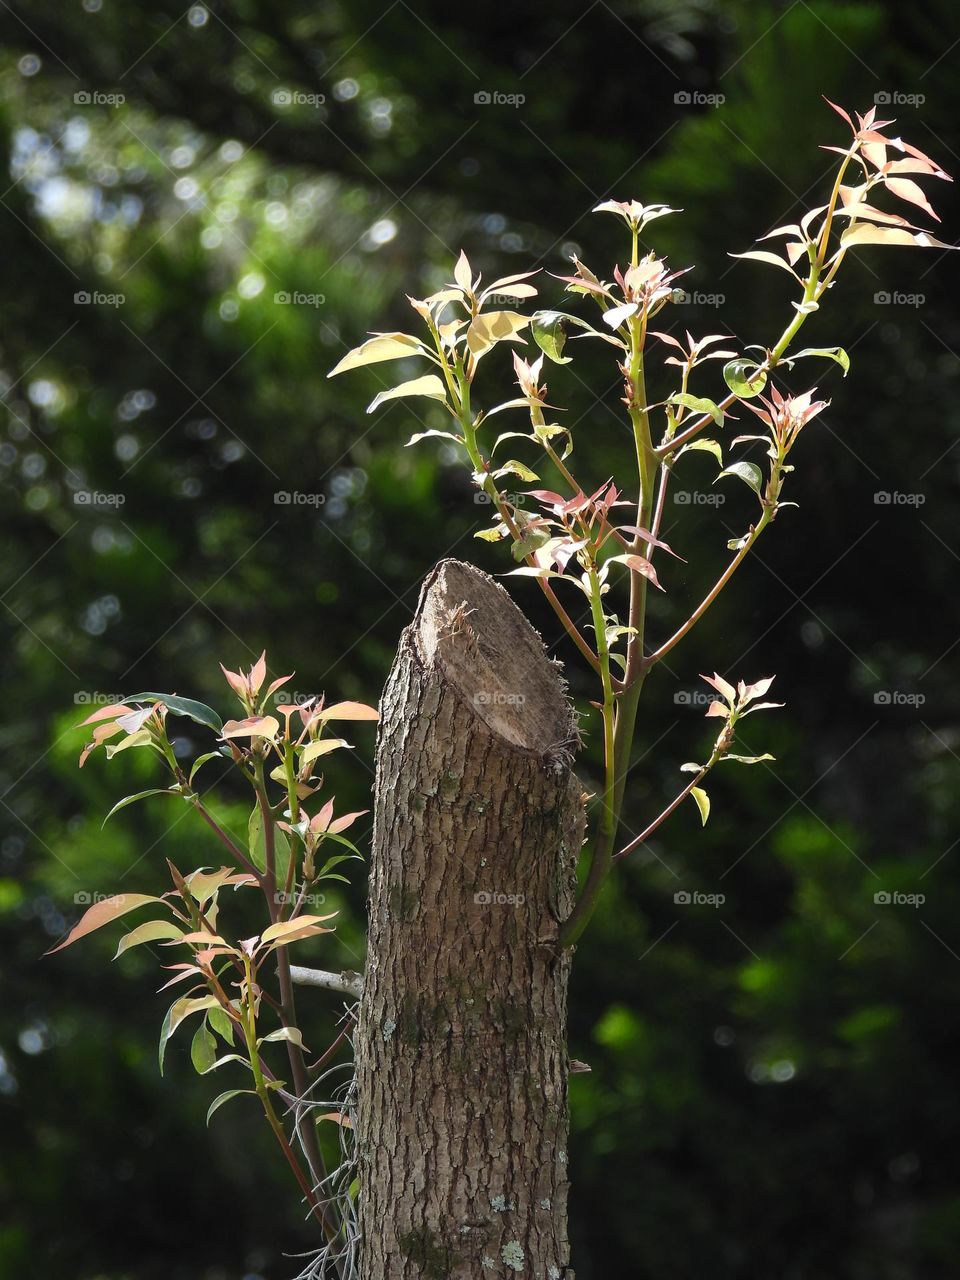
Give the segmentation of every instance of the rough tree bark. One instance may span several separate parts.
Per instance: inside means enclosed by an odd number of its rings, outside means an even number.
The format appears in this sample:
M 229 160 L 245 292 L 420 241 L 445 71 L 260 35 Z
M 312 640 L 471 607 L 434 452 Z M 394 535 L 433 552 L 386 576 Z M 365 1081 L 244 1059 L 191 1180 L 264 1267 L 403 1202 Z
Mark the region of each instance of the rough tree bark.
M 574 865 L 583 837 L 583 795 L 571 768 L 577 738 L 575 718 L 556 665 L 548 660 L 539 636 L 491 577 L 452 559 L 439 564 L 424 584 L 416 616 L 404 634 L 383 698 L 377 761 L 376 811 L 369 900 L 369 941 L 357 1042 L 357 1137 L 360 1180 L 361 1273 L 364 1280 L 403 1280 L 525 1275 L 540 1280 L 570 1279 L 566 1210 L 568 1188 L 566 1003 L 569 957 L 555 946 L 558 924 L 570 911 Z

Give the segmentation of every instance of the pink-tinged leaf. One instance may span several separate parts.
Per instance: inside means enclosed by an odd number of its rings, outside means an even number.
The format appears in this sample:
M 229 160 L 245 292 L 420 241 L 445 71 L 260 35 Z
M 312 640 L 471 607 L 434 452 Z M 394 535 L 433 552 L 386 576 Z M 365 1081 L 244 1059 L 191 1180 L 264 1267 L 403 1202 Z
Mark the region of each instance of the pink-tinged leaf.
M 772 676 L 750 684 L 747 684 L 741 681 L 739 685 L 739 693 L 741 701 L 745 703 L 762 696 L 768 692 L 775 678 Z
M 135 709 L 121 702 L 99 708 L 80 723 L 77 727 L 84 727 L 93 723 L 118 717 L 131 712 Z
M 682 351 L 686 351 L 681 343 L 674 337 L 668 333 L 657 331 L 651 331 L 650 336 L 655 337 L 667 344 L 673 346 Z
M 249 681 L 251 691 L 256 694 L 262 685 L 266 675 L 266 655 L 264 650 L 252 667 L 250 672 Z
M 382 333 L 372 337 L 346 354 L 329 373 L 327 377 L 333 377 L 343 372 L 374 363 L 389 361 L 425 354 L 424 347 L 419 339 L 403 333 Z
M 705 715 L 708 718 L 712 717 L 729 718 L 730 710 L 724 703 L 719 700 L 713 700 L 708 705 Z
M 300 916 L 290 920 L 279 922 L 268 927 L 261 936 L 260 941 L 262 945 L 282 946 L 305 937 L 328 933 L 333 931 L 322 927 L 322 923 L 333 918 L 338 913 L 334 912 L 323 916 Z
M 662 549 L 676 558 L 681 559 L 666 542 L 653 536 L 650 531 L 642 527 L 634 525 L 623 525 L 618 527 L 620 531 L 634 534 L 636 537 L 641 538 L 649 545 Z
M 880 245 L 913 246 L 924 248 L 932 248 L 953 249 L 957 247 L 942 242 L 924 232 L 914 233 L 898 228 L 862 225 L 853 227 L 842 234 L 840 243 L 843 249 L 864 245 Z
M 751 714 L 756 711 L 767 709 L 777 709 L 782 708 L 786 704 L 770 702 L 761 702 L 751 706 L 747 711 L 743 713 L 744 717 Z
M 917 183 L 908 178 L 886 177 L 885 186 L 892 194 L 921 208 L 937 221 L 941 220 L 928 200 L 924 192 Z
M 857 133 L 850 116 L 845 110 L 824 96 L 824 101 L 839 115 L 847 122 L 853 132 Z
M 377 708 L 355 701 L 345 701 L 333 705 L 319 712 L 318 719 L 327 720 L 376 721 L 380 718 Z
M 222 867 L 215 871 L 209 872 L 199 869 L 185 876 L 185 882 L 189 889 L 191 896 L 202 906 L 219 888 L 228 883 L 235 881 L 237 875 L 228 867 Z
M 659 581 L 654 567 L 649 560 L 640 555 L 631 552 L 611 557 L 612 561 L 623 563 L 631 570 L 640 574 L 651 582 L 657 589 L 664 590 Z
M 244 698 L 248 691 L 246 679 L 238 673 L 230 671 L 224 667 L 222 663 L 220 665 L 226 679 L 231 688 L 240 698 Z
M 736 691 L 733 685 L 720 676 L 715 672 L 712 677 L 701 673 L 701 678 L 718 692 L 731 704 L 735 701 L 736 695 Z
M 300 1029 L 296 1027 L 284 1026 L 258 1039 L 258 1044 L 282 1041 L 290 1042 L 302 1050 L 306 1050 Z
M 851 219 L 861 219 L 882 224 L 898 226 L 914 230 L 920 230 L 902 216 L 878 209 L 864 202 L 848 204 L 844 209 L 837 211 L 837 217 L 847 217 Z
M 225 740 L 248 737 L 263 737 L 271 740 L 275 740 L 280 728 L 280 722 L 273 716 L 254 716 L 239 720 L 231 720 L 224 723 L 221 738 Z
M 312 834 L 321 834 L 327 831 L 334 814 L 334 800 L 332 799 L 325 803 L 318 813 L 310 820 L 309 827 Z
M 126 734 L 133 734 L 139 731 L 143 726 L 153 715 L 159 703 L 139 709 L 136 709 L 118 718 L 116 723 Z
M 201 971 L 197 965 L 193 964 L 179 964 L 170 966 L 163 967 L 169 970 L 180 970 L 177 974 L 157 989 L 158 993 L 170 987 L 188 979 L 196 975 L 202 976 Z
M 864 157 L 877 169 L 882 169 L 886 162 L 886 146 L 884 142 L 869 141 L 864 143 L 861 149 Z
M 229 944 L 221 937 L 204 930 L 200 930 L 184 934 L 179 940 L 185 943 L 190 943 L 196 945 L 204 945 L 212 947 L 229 947 Z
M 72 944 L 81 938 L 133 910 L 149 903 L 158 903 L 170 908 L 162 899 L 152 895 L 138 894 L 119 894 L 91 905 L 70 932 L 65 940 L 48 950 L 45 954 L 52 954 Z
M 330 834 L 338 834 L 348 828 L 360 817 L 364 815 L 370 811 L 365 810 L 363 811 L 358 811 L 342 815 L 334 820 L 329 826 L 328 830 Z
M 294 673 L 284 676 L 274 680 L 268 687 L 266 691 L 265 697 L 269 697 L 279 689 L 291 679 L 292 679 Z
M 344 1113 L 337 1111 L 324 1113 L 317 1117 L 317 1122 L 326 1121 L 331 1121 L 343 1127 L 349 1128 L 353 1128 L 353 1123 L 349 1116 Z
M 943 180 L 952 181 L 949 175 L 942 170 L 935 162 L 917 158 L 888 161 L 884 170 L 885 174 L 891 174 L 895 175 L 912 173 L 937 177 Z

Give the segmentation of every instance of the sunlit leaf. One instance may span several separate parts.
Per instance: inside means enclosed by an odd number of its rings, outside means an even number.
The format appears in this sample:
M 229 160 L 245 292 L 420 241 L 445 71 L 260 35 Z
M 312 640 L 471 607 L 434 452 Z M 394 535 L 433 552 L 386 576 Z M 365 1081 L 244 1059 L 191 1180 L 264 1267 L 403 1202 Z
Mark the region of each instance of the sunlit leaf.
M 739 357 L 723 365 L 723 377 L 728 387 L 740 398 L 749 398 L 761 394 L 766 384 L 766 374 L 758 371 L 757 363 L 745 357 Z
M 222 727 L 222 721 L 216 711 L 201 702 L 192 699 L 160 693 L 145 692 L 129 696 L 129 702 L 161 702 L 172 714 L 185 716 L 219 733 Z
M 401 384 L 393 388 L 379 393 L 367 407 L 367 413 L 373 413 L 381 404 L 394 399 L 408 397 L 424 397 L 444 401 L 447 394 L 444 384 L 436 374 L 428 374 Z
M 469 349 L 475 356 L 480 356 L 498 342 L 515 340 L 517 334 L 530 323 L 530 317 L 511 311 L 502 310 L 480 314 L 471 323 L 467 331 L 466 341 Z
M 120 742 L 111 744 L 105 748 L 107 758 L 111 759 L 117 754 L 128 749 L 134 749 L 150 745 L 152 741 L 151 732 L 146 729 L 141 729 L 123 738 Z
M 301 765 L 308 764 L 319 757 L 342 747 L 352 746 L 344 739 L 332 739 L 322 739 L 309 743 L 304 747 L 300 759 Z
M 709 797 L 705 790 L 699 787 L 693 787 L 689 793 L 694 800 L 700 813 L 702 825 L 705 826 L 710 813 L 710 802 Z
M 343 701 L 322 709 L 318 714 L 318 718 L 322 720 L 373 721 L 379 720 L 379 713 L 376 708 L 356 701 Z
M 159 920 L 145 922 L 123 937 L 120 941 L 114 960 L 127 951 L 133 948 L 146 943 L 163 940 L 178 939 L 182 937 L 182 931 L 173 921 Z
M 708 414 L 718 426 L 723 424 L 724 412 L 713 400 L 694 396 L 688 393 L 676 393 L 670 396 L 667 403 L 681 405 L 698 414 Z
M 835 360 L 840 366 L 845 377 L 850 367 L 850 360 L 846 351 L 842 347 L 808 348 L 791 355 L 789 359 L 793 360 L 809 356 L 819 356 Z
M 300 1029 L 296 1027 L 284 1026 L 258 1039 L 257 1045 L 270 1042 L 285 1041 L 292 1043 L 302 1050 L 306 1050 Z
M 423 343 L 414 336 L 398 333 L 387 333 L 372 337 L 343 357 L 327 376 L 332 377 L 338 374 L 361 366 L 423 354 Z
M 758 496 L 762 496 L 763 476 L 760 467 L 749 461 L 739 461 L 729 465 L 720 472 L 717 479 L 730 475 L 739 478 L 751 488 Z
M 149 903 L 157 903 L 169 908 L 167 904 L 159 897 L 137 893 L 112 896 L 92 904 L 62 942 L 49 949 L 45 954 L 52 954 L 74 943 L 74 942 L 129 912 Z
M 177 793 L 169 789 L 163 788 L 154 788 L 130 795 L 125 797 L 114 805 L 103 820 L 103 826 L 116 813 L 127 806 L 145 798 L 154 795 L 164 794 L 169 795 Z

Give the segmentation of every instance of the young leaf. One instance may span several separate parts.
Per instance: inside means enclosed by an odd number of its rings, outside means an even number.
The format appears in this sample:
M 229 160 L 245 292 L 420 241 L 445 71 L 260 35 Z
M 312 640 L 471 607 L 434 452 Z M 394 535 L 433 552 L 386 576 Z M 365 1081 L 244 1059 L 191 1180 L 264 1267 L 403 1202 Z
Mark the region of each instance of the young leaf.
M 841 366 L 844 378 L 850 367 L 850 360 L 846 351 L 840 346 L 823 348 L 807 348 L 790 356 L 791 361 L 808 356 L 820 356 L 830 358 L 836 361 Z
M 136 893 L 116 895 L 94 903 L 84 914 L 67 936 L 65 940 L 48 950 L 45 954 L 52 954 L 72 944 L 81 938 L 133 910 L 148 903 L 157 903 L 168 906 L 160 897 Z
M 156 920 L 145 922 L 123 937 L 120 941 L 114 960 L 127 951 L 137 946 L 154 941 L 182 938 L 182 931 L 173 921 Z
M 689 793 L 696 803 L 700 813 L 702 825 L 705 826 L 709 816 L 710 810 L 710 801 L 706 791 L 699 787 L 693 787 Z
M 217 1042 L 214 1036 L 204 1020 L 198 1027 L 192 1040 L 190 1054 L 192 1063 L 198 1074 L 202 1074 L 211 1069 L 216 1063 Z
M 397 398 L 412 397 L 424 397 L 444 401 L 446 397 L 446 389 L 441 379 L 436 374 L 428 374 L 401 384 L 393 388 L 378 394 L 367 408 L 367 414 L 372 413 L 383 403 Z
M 723 424 L 724 412 L 715 402 L 709 399 L 697 397 L 687 393 L 675 393 L 669 397 L 667 403 L 681 405 L 696 413 L 703 414 L 709 414 L 718 426 Z
M 129 702 L 160 702 L 173 714 L 187 717 L 204 726 L 212 729 L 219 734 L 222 728 L 222 722 L 217 712 L 205 704 L 193 699 L 159 693 L 145 692 L 130 696 Z
M 678 458 L 688 451 L 705 451 L 711 453 L 721 465 L 723 461 L 722 448 L 718 441 L 707 438 L 697 438 L 684 445 L 677 453 Z
M 720 472 L 717 479 L 727 475 L 732 475 L 738 477 L 751 488 L 758 496 L 762 496 L 763 475 L 760 469 L 756 464 L 745 461 L 739 461 L 730 465 Z
M 739 357 L 723 365 L 723 376 L 727 385 L 739 398 L 744 399 L 759 395 L 766 385 L 766 373 L 758 373 L 758 367 L 755 362 L 745 357 Z
M 163 788 L 155 788 L 127 796 L 113 806 L 104 819 L 102 826 L 105 826 L 107 821 L 117 812 L 127 806 L 149 796 L 161 794 L 178 794 L 174 791 Z
M 224 1103 L 237 1096 L 244 1094 L 248 1094 L 255 1095 L 255 1091 L 248 1089 L 232 1089 L 219 1094 L 213 1101 L 208 1109 L 206 1116 L 206 1124 L 209 1125 L 210 1120 L 213 1115 Z
M 152 741 L 150 731 L 146 729 L 140 729 L 130 734 L 119 742 L 107 746 L 105 750 L 107 758 L 111 759 L 118 753 L 131 748 L 137 748 L 150 745 Z
M 346 354 L 326 376 L 332 377 L 349 370 L 366 365 L 408 357 L 424 353 L 422 343 L 415 337 L 401 333 L 387 333 L 374 336 Z
M 263 944 L 274 943 L 278 945 L 284 945 L 301 937 L 315 934 L 332 932 L 332 930 L 319 928 L 323 922 L 334 917 L 338 913 L 334 912 L 323 916 L 315 916 L 305 915 L 271 925 L 262 933 L 260 940 Z
M 345 701 L 334 704 L 318 712 L 318 718 L 322 720 L 375 721 L 379 719 L 379 713 L 376 708 L 356 701 Z
M 498 342 L 515 340 L 517 334 L 530 323 L 530 318 L 516 312 L 503 310 L 479 314 L 471 323 L 466 338 L 468 348 L 478 358 Z
M 552 311 L 541 311 L 534 314 L 531 323 L 531 334 L 536 344 L 553 363 L 562 364 L 571 362 L 571 357 L 563 357 L 562 351 L 566 341 L 564 323 L 567 318 L 563 313 Z
M 296 1027 L 284 1026 L 258 1039 L 258 1045 L 269 1042 L 288 1041 L 302 1050 L 306 1050 L 300 1029 Z
M 343 739 L 322 739 L 309 743 L 304 748 L 300 760 L 301 765 L 307 764 L 321 756 L 341 747 L 350 747 L 350 744 Z
M 221 736 L 225 740 L 247 737 L 263 737 L 274 741 L 280 729 L 280 722 L 273 716 L 254 716 L 239 720 L 230 720 L 224 723 Z
M 233 1030 L 234 1023 L 221 1005 L 211 1009 L 207 1012 L 207 1024 L 229 1045 L 233 1045 L 234 1041 Z

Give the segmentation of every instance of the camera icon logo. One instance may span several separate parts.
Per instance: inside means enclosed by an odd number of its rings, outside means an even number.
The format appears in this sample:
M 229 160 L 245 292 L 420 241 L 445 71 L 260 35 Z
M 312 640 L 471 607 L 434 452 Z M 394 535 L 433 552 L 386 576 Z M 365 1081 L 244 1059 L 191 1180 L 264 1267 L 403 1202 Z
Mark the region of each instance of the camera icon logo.
M 73 100 L 75 105 L 90 105 L 92 99 L 89 91 L 81 90 L 74 93 Z
M 691 895 L 689 891 L 680 890 L 674 893 L 674 903 L 678 905 L 689 905 L 691 902 Z
M 287 106 L 291 105 L 293 100 L 292 93 L 289 89 L 283 88 L 278 88 L 273 90 L 271 97 L 273 104 L 279 106 Z
M 474 894 L 474 903 L 478 905 L 490 905 L 492 902 L 492 894 L 488 891 L 480 891 Z
M 492 100 L 490 91 L 477 91 L 474 95 L 473 101 L 477 105 L 489 105 Z
M 688 91 L 679 91 L 674 94 L 673 99 L 675 105 L 690 105 L 692 101 L 692 94 Z
M 75 305 L 88 305 L 93 301 L 90 293 L 86 291 L 79 291 L 74 294 L 73 300 Z
M 490 504 L 491 500 L 487 494 L 481 491 L 475 492 L 473 500 L 476 505 L 485 505 Z
M 690 493 L 687 491 L 679 490 L 674 493 L 674 502 L 678 505 L 690 505 L 691 500 Z
M 279 291 L 274 293 L 274 303 L 281 305 L 289 305 L 291 301 L 291 297 L 288 291 Z
M 877 905 L 891 905 L 891 895 L 889 891 L 879 891 L 874 893 L 874 903 Z
M 892 300 L 891 295 L 888 291 L 883 290 L 875 292 L 873 301 L 877 305 L 890 305 Z
M 873 698 L 874 705 L 885 706 L 890 705 L 892 701 L 892 694 L 888 691 L 882 690 L 874 693 Z
M 290 491 L 277 491 L 274 495 L 274 503 L 277 505 L 290 505 L 292 501 L 292 495 Z
M 875 105 L 891 105 L 892 97 L 890 91 L 877 91 L 874 95 L 874 101 Z
M 92 896 L 90 892 L 82 890 L 75 893 L 73 899 L 75 905 L 89 905 L 92 901 Z
M 892 501 L 892 494 L 888 491 L 877 491 L 874 495 L 874 501 L 875 505 L 890 505 Z

